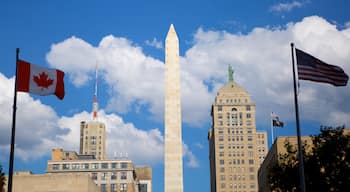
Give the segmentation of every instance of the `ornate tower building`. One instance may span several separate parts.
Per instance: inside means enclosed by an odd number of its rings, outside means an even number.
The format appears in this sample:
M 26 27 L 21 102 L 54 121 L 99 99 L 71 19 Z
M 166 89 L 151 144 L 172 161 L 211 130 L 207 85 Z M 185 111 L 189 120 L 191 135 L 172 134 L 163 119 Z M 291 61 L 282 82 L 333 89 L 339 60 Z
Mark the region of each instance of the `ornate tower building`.
M 98 121 L 98 113 L 97 90 L 97 82 L 98 78 L 97 73 L 97 67 L 96 65 L 95 78 L 95 88 L 93 104 L 93 117 L 92 121 L 88 122 L 82 121 L 80 125 L 80 148 L 79 153 L 83 155 L 94 155 L 96 159 L 97 159 L 101 160 L 106 159 L 106 146 L 105 142 L 106 142 L 105 124 L 103 123 Z
M 255 112 L 255 104 L 251 99 L 247 91 L 239 85 L 233 79 L 233 70 L 229 65 L 229 81 L 219 91 L 212 106 L 212 127 L 208 133 L 210 169 L 211 192 L 243 191 L 254 192 L 258 192 L 258 180 L 257 175 L 259 167 L 267 153 L 267 135 L 265 131 L 261 132 L 256 131 Z
M 165 192 L 183 192 L 183 177 L 182 154 L 182 145 L 181 114 L 181 105 L 180 82 L 179 48 L 179 41 L 175 30 L 173 25 L 171 25 L 166 38 L 165 47 L 165 165 L 164 184 Z

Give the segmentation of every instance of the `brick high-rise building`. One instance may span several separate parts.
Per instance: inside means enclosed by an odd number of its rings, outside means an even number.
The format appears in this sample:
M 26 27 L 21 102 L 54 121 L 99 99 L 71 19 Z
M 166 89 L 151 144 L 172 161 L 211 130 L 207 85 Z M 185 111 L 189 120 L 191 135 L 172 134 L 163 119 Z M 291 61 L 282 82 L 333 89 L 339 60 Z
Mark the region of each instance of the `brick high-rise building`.
M 233 79 L 233 71 L 230 65 L 229 70 L 229 81 L 219 91 L 212 106 L 212 127 L 208 133 L 209 147 L 210 170 L 211 188 L 211 192 L 245 191 L 254 192 L 258 192 L 258 181 L 257 174 L 259 167 L 263 160 L 267 152 L 267 133 L 264 131 L 256 131 L 255 112 L 255 104 L 251 99 L 247 91 L 239 85 Z

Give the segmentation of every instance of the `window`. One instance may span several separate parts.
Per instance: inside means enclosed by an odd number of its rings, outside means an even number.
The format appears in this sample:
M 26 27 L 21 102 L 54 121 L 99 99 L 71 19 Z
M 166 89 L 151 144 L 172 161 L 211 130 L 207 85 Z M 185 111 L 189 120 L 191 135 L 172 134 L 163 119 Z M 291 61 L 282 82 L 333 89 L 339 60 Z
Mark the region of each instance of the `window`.
M 148 184 L 143 183 L 139 184 L 139 192 L 147 192 L 147 185 Z
M 249 179 L 250 177 L 250 180 L 255 180 L 255 176 L 254 175 L 250 175 Z
M 218 105 L 218 111 L 222 111 L 222 106 L 220 105 Z
M 64 170 L 65 170 L 69 169 L 70 165 L 68 164 L 63 164 L 63 166 L 62 166 Z
M 72 169 L 76 170 L 79 169 L 79 164 L 78 163 L 74 163 L 73 165 L 72 163 Z
M 89 169 L 89 164 L 87 163 L 83 163 L 82 165 L 82 169 Z
M 101 168 L 106 169 L 108 168 L 108 163 L 101 163 Z
M 97 174 L 98 173 L 94 172 L 91 174 L 91 177 L 93 180 L 97 180 Z
M 250 134 L 252 133 L 252 128 L 247 128 L 247 133 Z
M 254 172 L 254 167 L 250 167 L 249 170 L 250 173 Z
M 224 141 L 224 137 L 223 136 L 219 136 L 219 141 Z
M 218 119 L 222 119 L 223 118 L 222 114 L 218 114 Z
M 246 108 L 247 111 L 250 111 L 251 108 L 250 105 L 247 105 Z
M 61 165 L 57 164 L 53 164 L 53 170 L 59 170 L 59 166 Z
M 101 180 L 106 180 L 107 178 L 107 174 L 108 173 L 104 172 L 102 173 L 101 174 Z
M 110 187 L 110 192 L 116 192 L 117 191 L 116 184 L 111 184 Z
M 222 134 L 223 133 L 223 129 L 222 128 L 218 128 L 218 134 Z
M 249 164 L 252 165 L 254 164 L 254 160 L 253 159 L 249 159 Z
M 113 169 L 117 168 L 117 163 L 111 163 L 111 168 L 115 168 Z
M 225 172 L 225 168 L 223 167 L 221 167 L 220 170 L 221 173 Z
M 126 180 L 127 178 L 127 173 L 125 172 L 121 172 L 121 178 L 122 180 Z
M 223 182 L 225 179 L 225 175 L 221 175 L 220 178 Z
M 224 155 L 224 152 L 220 152 L 219 155 L 221 157 L 225 156 Z
M 120 191 L 122 192 L 126 192 L 127 190 L 127 184 L 125 183 L 121 183 L 120 186 Z
M 124 162 L 121 163 L 121 168 L 127 168 L 128 167 L 128 163 Z
M 253 140 L 252 136 L 248 136 L 248 141 L 252 141 Z
M 222 158 L 220 161 L 220 165 L 224 165 L 224 160 Z
M 117 172 L 112 172 L 111 175 L 111 179 L 113 180 L 117 179 Z
M 92 163 L 92 167 L 91 165 L 92 169 L 98 169 L 98 163 Z
M 250 119 L 251 118 L 251 114 L 249 113 L 247 113 L 246 116 L 247 119 Z
M 101 184 L 101 192 L 106 192 L 106 184 Z
M 225 188 L 226 187 L 225 183 L 221 183 L 221 188 Z

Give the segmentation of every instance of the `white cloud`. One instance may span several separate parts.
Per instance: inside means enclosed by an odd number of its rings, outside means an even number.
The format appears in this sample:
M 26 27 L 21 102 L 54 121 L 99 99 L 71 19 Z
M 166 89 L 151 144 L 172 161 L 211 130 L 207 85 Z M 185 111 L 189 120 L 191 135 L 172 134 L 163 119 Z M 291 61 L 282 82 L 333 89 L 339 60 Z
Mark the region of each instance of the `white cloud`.
M 16 150 L 15 154 L 22 159 L 26 160 L 39 158 L 45 155 L 49 156 L 52 148 L 62 148 L 66 150 L 71 150 L 79 152 L 80 124 L 81 121 L 88 121 L 92 118 L 92 114 L 84 111 L 69 117 L 65 116 L 59 118 L 56 113 L 51 107 L 41 103 L 39 100 L 34 100 L 29 94 L 23 93 L 18 93 L 17 115 L 16 138 Z M 144 130 L 137 128 L 131 123 L 127 123 L 118 115 L 99 110 L 99 121 L 106 123 L 107 141 L 106 145 L 108 158 L 113 158 L 115 152 L 120 153 L 128 153 L 128 157 L 137 165 L 152 165 L 162 163 L 164 151 L 164 145 L 163 136 L 158 128 L 154 128 L 149 130 Z M 3 115 L 0 116 L 0 150 L 9 153 L 10 134 L 10 129 L 12 121 L 11 109 L 13 97 L 13 92 L 14 78 L 9 79 L 0 73 L 0 87 L 5 93 L 0 95 L 0 111 Z M 193 168 L 196 164 L 196 158 L 190 149 L 184 144 L 186 148 L 183 158 L 188 159 L 188 166 Z M 1 152 L 0 159 L 4 159 L 7 155 Z
M 227 68 L 230 63 L 235 71 L 234 77 L 237 82 L 248 90 L 257 105 L 257 125 L 265 124 L 271 111 L 281 108 L 283 119 L 292 120 L 294 110 L 292 81 L 290 43 L 294 42 L 297 47 L 327 62 L 341 66 L 349 74 L 350 68 L 347 64 L 350 58 L 350 28 L 338 30 L 336 26 L 318 16 L 305 17 L 302 21 L 273 28 L 255 28 L 247 34 L 233 34 L 222 31 L 207 30 L 200 28 L 194 35 L 194 44 L 180 59 L 182 80 L 181 85 L 183 122 L 193 127 L 200 127 L 210 123 L 210 109 L 217 91 L 227 80 Z M 84 41 L 74 37 L 53 45 L 51 51 L 47 54 L 48 62 L 55 67 L 62 67 L 77 86 L 87 82 L 83 80 L 77 80 L 75 74 L 79 73 L 85 79 L 92 75 L 94 68 L 94 61 L 98 60 L 103 78 L 109 87 L 109 98 L 107 110 L 111 112 L 127 112 L 145 107 L 157 121 L 162 121 L 164 109 L 164 74 L 163 62 L 144 54 L 141 47 L 135 45 L 129 40 L 109 35 L 102 39 L 99 45 L 95 47 Z M 346 87 L 336 88 L 323 84 L 312 83 L 301 81 L 300 105 L 301 105 L 302 118 L 315 121 L 328 121 L 331 111 L 350 113 L 348 103 L 342 104 L 350 94 Z M 84 66 L 80 63 L 89 63 Z
M 68 130 L 59 128 L 56 123 L 59 118 L 54 110 L 50 107 L 41 103 L 39 100 L 35 100 L 27 94 L 19 92 L 17 98 L 16 128 L 16 149 L 16 154 L 23 159 L 26 160 L 34 156 L 41 156 L 48 152 L 52 146 L 52 141 L 55 141 L 57 136 L 66 134 Z M 2 114 L 0 117 L 0 146 L 5 149 L 9 149 L 12 121 L 12 113 L 14 82 L 14 78 L 9 79 L 0 73 L 0 86 L 3 93 L 0 97 L 0 113 Z
M 299 8 L 303 6 L 303 3 L 299 1 L 291 1 L 293 2 L 285 3 L 280 3 L 273 5 L 270 9 L 271 11 L 276 12 L 288 12 L 295 8 Z
M 200 166 L 198 161 L 194 154 L 189 149 L 187 145 L 185 144 L 183 144 L 183 156 L 187 157 L 187 162 L 185 162 L 187 167 L 194 168 L 198 168 Z
M 196 145 L 195 146 L 200 149 L 203 149 L 204 148 L 203 144 L 202 144 L 198 142 L 194 144 Z
M 163 47 L 162 42 L 157 40 L 156 38 L 152 38 L 154 39 L 152 41 L 146 40 L 145 43 L 146 45 L 157 48 L 158 49 L 162 49 Z

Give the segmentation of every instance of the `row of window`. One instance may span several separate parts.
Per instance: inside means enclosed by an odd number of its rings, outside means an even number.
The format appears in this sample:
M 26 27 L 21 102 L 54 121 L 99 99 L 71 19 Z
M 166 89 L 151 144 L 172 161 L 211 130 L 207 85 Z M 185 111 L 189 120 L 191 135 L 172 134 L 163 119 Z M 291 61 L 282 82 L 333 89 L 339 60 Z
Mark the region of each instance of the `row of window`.
M 227 172 L 234 173 L 245 173 L 246 171 L 245 167 L 226 167 Z M 254 173 L 255 170 L 254 167 L 249 167 L 249 171 L 250 173 Z M 220 173 L 225 173 L 225 167 L 220 167 Z
M 231 145 L 233 146 L 229 145 L 228 144 L 228 149 L 244 149 L 245 148 L 244 145 Z M 253 149 L 253 145 L 252 144 L 248 144 L 247 148 L 249 149 Z M 221 144 L 219 145 L 219 149 L 224 149 L 225 147 L 225 145 Z
M 119 184 L 119 186 L 120 187 L 119 190 L 121 192 L 127 192 L 127 183 L 123 183 Z M 115 192 L 119 191 L 117 189 L 117 184 L 110 184 L 110 192 Z M 107 192 L 107 184 L 101 184 L 100 189 L 101 187 L 101 192 Z
M 231 175 L 227 178 L 226 177 L 225 175 L 220 175 L 220 180 L 222 181 L 226 181 L 224 180 L 228 179 L 230 181 L 245 181 L 246 179 L 246 175 Z M 254 181 L 252 180 L 256 180 L 256 176 L 254 174 L 250 174 L 249 176 L 249 180 Z
M 244 134 L 242 133 L 252 134 L 253 129 L 249 127 L 248 129 L 247 127 L 245 131 L 243 131 L 243 127 L 236 127 L 234 128 L 225 128 L 227 132 L 227 134 Z M 218 129 L 217 127 L 217 132 L 218 134 L 222 134 L 224 133 L 224 129 L 223 127 L 219 127 Z M 262 134 L 261 136 L 259 135 L 258 134 L 258 138 L 262 138 L 263 140 L 264 136 Z
M 238 164 L 245 164 L 245 159 L 232 159 L 228 161 L 228 164 L 235 164 L 233 165 Z M 224 165 L 225 164 L 225 160 L 224 159 L 220 159 L 219 162 L 220 165 Z M 249 159 L 248 161 L 249 165 L 253 165 L 254 164 L 254 160 L 253 159 Z
M 233 183 L 229 184 L 229 188 L 240 189 L 246 189 L 246 184 L 231 184 Z M 226 187 L 226 183 L 221 183 L 220 186 L 221 189 L 225 189 Z M 254 189 L 255 188 L 255 184 L 253 183 L 252 183 L 249 185 L 250 189 Z M 247 190 L 242 190 L 245 191 Z
M 128 168 L 128 163 L 126 162 L 117 163 L 113 162 L 115 163 L 70 163 L 54 164 L 52 165 L 52 169 L 55 170 L 76 170 L 83 169 L 81 170 L 88 169 L 110 169 L 124 168 Z
M 228 156 L 231 157 L 231 156 L 236 157 L 236 156 L 238 157 L 242 156 L 240 157 L 244 157 L 245 155 L 246 154 L 242 151 L 237 151 L 239 152 L 228 152 Z M 253 151 L 249 151 L 248 152 L 247 151 L 248 157 L 252 157 L 254 156 L 254 152 Z M 220 151 L 219 154 L 220 157 L 224 157 L 225 156 L 225 152 Z
M 112 180 L 116 180 L 118 177 L 118 172 L 109 172 L 111 173 L 106 172 L 102 172 L 101 174 L 100 172 L 100 180 L 108 180 L 109 177 Z M 126 180 L 127 178 L 127 172 L 123 171 L 121 172 L 119 172 L 119 178 L 122 180 Z M 98 173 L 94 172 L 92 173 L 91 174 L 91 178 L 94 180 L 98 180 Z
M 232 136 L 233 137 L 229 136 L 227 137 L 227 141 L 230 141 L 235 142 L 235 141 L 239 142 L 244 141 L 244 140 L 243 136 L 234 136 L 236 137 Z M 247 141 L 251 141 L 253 140 L 253 136 L 249 135 L 247 137 Z M 222 142 L 224 141 L 224 136 L 220 135 L 219 137 L 219 141 Z
M 221 104 L 223 104 L 225 102 L 227 104 L 239 103 L 243 102 L 248 103 L 248 99 L 246 98 L 241 98 L 243 99 L 239 98 L 234 98 L 236 99 L 225 99 L 227 100 L 223 99 L 219 99 L 218 103 L 219 102 Z

